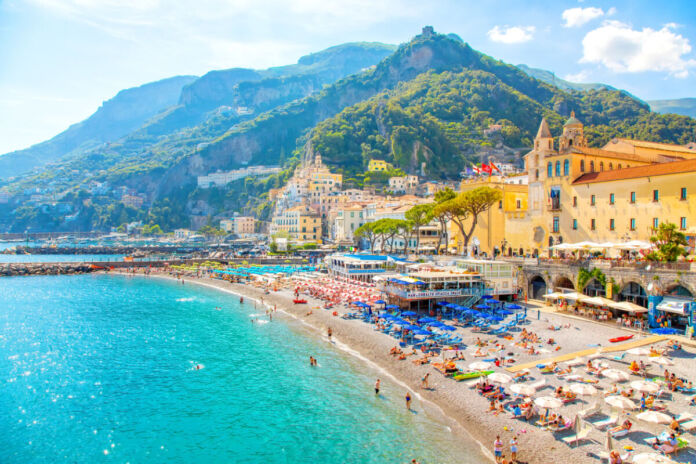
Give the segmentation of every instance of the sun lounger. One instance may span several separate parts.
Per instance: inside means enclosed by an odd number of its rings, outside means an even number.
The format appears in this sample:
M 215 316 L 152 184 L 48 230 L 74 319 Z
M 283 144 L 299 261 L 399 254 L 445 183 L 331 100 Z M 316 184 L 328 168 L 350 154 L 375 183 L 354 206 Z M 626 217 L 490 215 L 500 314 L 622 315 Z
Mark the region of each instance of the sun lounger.
M 575 425 L 575 420 L 577 420 L 578 419 L 573 419 L 573 420 L 561 426 L 555 427 L 549 427 L 549 429 L 552 433 L 556 434 L 564 432 L 573 429 Z
M 597 400 L 595 403 L 588 408 L 580 411 L 578 412 L 578 416 L 579 416 L 584 419 L 600 412 L 601 410 L 601 406 L 600 404 Z
M 538 381 L 529 385 L 529 386 L 538 390 L 542 388 L 546 385 L 546 380 L 544 379 L 542 379 Z
M 589 422 L 592 426 L 600 430 L 606 427 L 612 426 L 616 424 L 618 420 L 618 414 L 612 414 L 609 418 L 605 419 L 595 422 Z
M 575 434 L 565 437 L 561 438 L 562 441 L 569 446 L 573 447 L 572 446 L 586 439 L 590 432 L 592 428 L 587 427 L 582 429 L 579 433 Z

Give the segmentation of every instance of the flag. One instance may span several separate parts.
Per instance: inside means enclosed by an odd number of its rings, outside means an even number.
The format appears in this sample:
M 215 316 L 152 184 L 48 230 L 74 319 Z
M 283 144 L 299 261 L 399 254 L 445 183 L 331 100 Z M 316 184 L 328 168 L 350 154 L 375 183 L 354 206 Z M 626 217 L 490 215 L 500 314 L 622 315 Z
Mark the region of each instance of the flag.
M 492 174 L 492 167 L 484 163 L 481 167 L 481 171 L 482 171 L 490 175 Z
M 479 168 L 476 166 L 472 164 L 472 169 L 478 174 L 482 173 L 481 172 L 480 168 Z
M 500 173 L 502 174 L 502 171 L 491 161 L 489 161 L 489 165 L 492 170 L 496 170 Z

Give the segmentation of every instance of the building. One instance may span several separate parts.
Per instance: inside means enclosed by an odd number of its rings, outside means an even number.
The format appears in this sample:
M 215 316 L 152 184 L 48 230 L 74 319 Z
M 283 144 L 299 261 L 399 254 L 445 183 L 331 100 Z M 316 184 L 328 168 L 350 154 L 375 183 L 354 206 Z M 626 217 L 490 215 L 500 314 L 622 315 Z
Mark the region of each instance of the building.
M 228 233 L 232 233 L 234 228 L 234 220 L 232 219 L 225 219 L 220 221 L 219 228 Z
M 532 220 L 528 226 L 530 246 L 538 251 L 561 243 L 574 243 L 583 241 L 618 242 L 633 240 L 648 241 L 659 222 L 672 222 L 685 232 L 692 235 L 696 232 L 696 191 L 696 150 L 685 146 L 621 139 L 614 139 L 601 148 L 588 147 L 585 139 L 583 124 L 572 114 L 565 124 L 561 136 L 555 141 L 544 118 L 534 142 L 534 149 L 524 157 L 529 178 L 529 209 Z
M 142 206 L 144 202 L 144 197 L 141 195 L 137 195 L 126 194 L 121 197 L 121 202 L 126 206 L 131 207 L 137 209 Z
M 406 259 L 395 256 L 382 255 L 346 254 L 335 254 L 330 255 L 325 258 L 329 275 L 345 280 L 356 280 L 364 282 L 372 282 L 375 277 L 390 272 L 395 272 L 396 267 L 396 263 L 404 263 Z
M 371 159 L 368 164 L 368 171 L 373 172 L 388 171 L 391 167 L 389 163 L 388 163 L 384 160 L 375 159 Z
M 332 238 L 337 242 L 354 242 L 354 231 L 367 222 L 365 216 L 365 205 L 361 203 L 353 203 L 341 208 L 339 208 L 333 221 L 332 234 Z
M 195 235 L 195 232 L 187 229 L 177 229 L 174 231 L 174 235 L 176 239 L 184 240 L 189 238 L 190 236 Z
M 245 237 L 254 234 L 255 230 L 255 223 L 256 221 L 254 217 L 242 216 L 235 216 L 233 224 L 233 233 L 241 237 Z
M 419 181 L 417 176 L 408 175 L 406 176 L 397 176 L 389 178 L 389 190 L 395 193 L 402 193 L 415 194 Z
M 481 275 L 487 286 L 490 290 L 490 294 L 501 299 L 512 299 L 518 294 L 517 277 L 517 273 L 512 263 L 505 261 L 489 260 L 465 259 L 455 260 L 455 267 L 460 268 L 467 269 Z
M 280 234 L 286 234 L 293 240 L 305 242 L 311 242 L 320 243 L 322 235 L 322 226 L 321 217 L 316 213 L 305 206 L 301 205 L 289 209 L 278 215 L 274 216 L 271 226 L 271 235 Z
M 249 177 L 268 176 L 275 173 L 280 172 L 281 168 L 277 166 L 250 166 L 243 168 L 224 172 L 220 171 L 203 176 L 198 176 L 197 181 L 198 187 L 201 188 L 222 187 L 230 183 L 243 178 Z

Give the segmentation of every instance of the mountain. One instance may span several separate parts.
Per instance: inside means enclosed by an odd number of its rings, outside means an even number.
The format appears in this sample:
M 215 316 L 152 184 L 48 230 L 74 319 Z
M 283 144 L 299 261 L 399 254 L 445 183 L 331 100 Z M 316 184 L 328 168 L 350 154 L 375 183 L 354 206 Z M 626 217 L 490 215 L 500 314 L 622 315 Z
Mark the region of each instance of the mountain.
M 16 151 L 0 156 L 0 179 L 15 176 L 58 160 L 75 152 L 83 151 L 117 139 L 139 127 L 149 119 L 178 101 L 182 88 L 195 80 L 196 76 L 178 76 L 120 91 L 115 97 L 104 102 L 100 108 L 87 119 L 71 126 L 63 132 L 49 140 L 25 149 Z
M 648 100 L 647 102 L 650 106 L 652 110 L 658 113 L 672 113 L 696 118 L 696 98 L 681 98 L 683 99 L 661 100 Z
M 271 208 L 265 192 L 283 185 L 300 159 L 320 152 L 325 163 L 355 180 L 357 186 L 365 179 L 364 168 L 371 158 L 387 159 L 406 172 L 425 170 L 427 177 L 455 178 L 479 151 L 505 145 L 522 150 L 529 146 L 542 116 L 546 116 L 553 130 L 557 133 L 572 109 L 584 123 L 590 144 L 598 146 L 616 135 L 678 144 L 696 140 L 696 121 L 687 117 L 652 113 L 648 105 L 621 91 L 604 88 L 581 91 L 561 89 L 533 77 L 519 69 L 478 52 L 457 37 L 436 34 L 428 27 L 420 34 L 391 53 L 381 50 L 387 56 L 373 66 L 364 66 L 359 58 L 335 73 L 333 77 L 355 69 L 352 73 L 331 84 L 322 84 L 332 69 L 347 61 L 337 56 L 329 67 L 323 51 L 288 67 L 252 72 L 239 70 L 207 75 L 183 88 L 179 102 L 123 138 L 76 155 L 34 175 L 25 177 L 2 188 L 16 197 L 6 207 L 0 206 L 0 224 L 11 230 L 50 228 L 61 230 L 107 229 L 134 220 L 160 224 L 166 231 L 178 227 L 196 227 L 239 210 L 266 219 Z M 242 179 L 222 189 L 197 189 L 196 176 L 243 166 L 280 164 L 285 170 L 266 179 L 252 178 Z M 29 192 L 37 189 L 62 199 L 71 216 L 27 203 Z M 126 207 L 113 193 L 98 193 L 92 180 L 107 185 L 111 192 L 119 188 L 130 189 L 145 201 L 142 207 Z M 354 53 L 350 46 L 340 53 Z M 201 122 L 189 125 L 200 116 Z
M 605 84 L 599 83 L 576 83 L 565 80 L 558 77 L 552 72 L 545 70 L 536 68 L 532 68 L 524 64 L 520 64 L 516 66 L 530 76 L 541 81 L 555 86 L 563 90 L 573 90 L 577 91 L 596 90 L 615 90 L 615 88 Z

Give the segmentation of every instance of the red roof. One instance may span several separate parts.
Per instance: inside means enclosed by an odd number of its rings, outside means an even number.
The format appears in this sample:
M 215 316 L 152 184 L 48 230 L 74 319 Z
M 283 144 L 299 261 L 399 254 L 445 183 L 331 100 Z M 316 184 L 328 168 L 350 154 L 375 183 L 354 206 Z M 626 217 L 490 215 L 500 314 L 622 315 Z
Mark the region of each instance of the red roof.
M 696 172 L 696 159 L 694 160 L 687 160 L 664 163 L 660 163 L 621 169 L 607 170 L 599 172 L 593 172 L 584 174 L 575 180 L 572 184 L 578 184 L 613 181 L 620 180 L 656 176 L 675 174 L 689 172 Z

